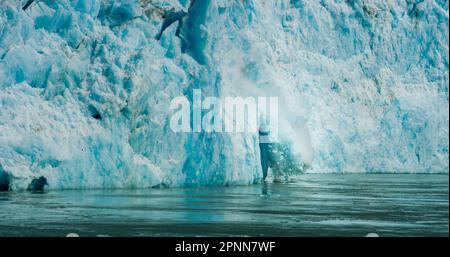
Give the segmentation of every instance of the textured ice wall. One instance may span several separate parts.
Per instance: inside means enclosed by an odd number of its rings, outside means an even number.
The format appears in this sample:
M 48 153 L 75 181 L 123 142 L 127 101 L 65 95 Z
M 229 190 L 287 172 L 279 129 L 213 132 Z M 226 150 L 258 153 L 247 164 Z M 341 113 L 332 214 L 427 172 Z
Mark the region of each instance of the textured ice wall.
M 327 0 L 321 1 L 197 0 L 190 9 L 181 31 L 181 39 L 175 36 L 176 23 L 167 29 L 159 42 L 154 39 L 163 21 L 159 9 L 188 10 L 189 1 L 138 0 L 116 1 L 82 0 L 62 1 L 40 0 L 22 10 L 26 1 L 0 0 L 0 166 L 11 178 L 13 190 L 26 188 L 31 179 L 43 175 L 47 177 L 51 188 L 79 188 L 148 187 L 163 183 L 176 185 L 246 184 L 258 181 L 261 176 L 257 135 L 241 134 L 174 133 L 169 129 L 170 101 L 173 97 L 192 94 L 192 88 L 200 88 L 205 96 L 278 96 L 280 100 L 280 132 L 308 159 L 312 159 L 312 172 L 448 172 L 448 1 L 431 0 L 351 1 Z M 309 132 L 312 150 L 308 149 Z

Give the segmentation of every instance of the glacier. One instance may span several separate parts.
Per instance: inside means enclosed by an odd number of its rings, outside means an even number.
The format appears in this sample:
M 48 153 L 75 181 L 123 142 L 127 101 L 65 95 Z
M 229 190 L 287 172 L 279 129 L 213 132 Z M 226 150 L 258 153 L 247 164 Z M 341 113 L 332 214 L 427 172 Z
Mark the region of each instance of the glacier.
M 449 161 L 449 51 L 448 0 L 442 0 L 240 0 L 195 0 L 191 6 L 189 0 L 36 0 L 24 9 L 26 1 L 0 0 L 0 175 L 11 180 L 11 190 L 24 190 L 35 177 L 47 177 L 50 189 L 129 188 L 146 188 L 163 184 L 171 186 L 196 186 L 250 184 L 259 182 L 262 176 L 257 133 L 175 133 L 169 128 L 170 102 L 174 97 L 192 94 L 192 89 L 201 89 L 203 94 L 210 96 L 277 96 L 280 102 L 279 115 L 281 136 L 292 143 L 308 164 L 312 173 L 400 172 L 415 173 L 448 173 Z M 159 41 L 155 39 L 163 22 L 162 11 L 187 11 L 178 37 L 176 24 L 168 26 Z

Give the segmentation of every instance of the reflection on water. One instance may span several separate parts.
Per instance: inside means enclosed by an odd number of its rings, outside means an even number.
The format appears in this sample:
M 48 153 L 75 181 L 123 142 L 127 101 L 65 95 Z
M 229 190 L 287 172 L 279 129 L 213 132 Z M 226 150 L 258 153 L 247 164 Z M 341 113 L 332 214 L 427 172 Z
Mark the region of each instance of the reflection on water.
M 38 194 L 26 192 L 0 192 L 0 236 L 64 236 L 70 233 L 76 233 L 82 236 L 224 236 L 232 235 L 239 236 L 364 236 L 370 233 L 375 233 L 381 236 L 427 236 L 431 235 L 448 236 L 448 175 L 329 175 L 319 174 L 301 176 L 291 183 L 285 184 L 270 183 L 248 186 L 171 189 L 121 190 L 54 191 Z

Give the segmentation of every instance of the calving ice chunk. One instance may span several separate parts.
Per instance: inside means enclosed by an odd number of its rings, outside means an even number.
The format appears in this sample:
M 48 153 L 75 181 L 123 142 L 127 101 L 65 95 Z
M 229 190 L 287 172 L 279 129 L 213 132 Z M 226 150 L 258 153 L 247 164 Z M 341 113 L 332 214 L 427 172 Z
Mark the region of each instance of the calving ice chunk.
M 209 244 L 205 243 L 188 243 L 184 241 L 181 242 L 183 243 L 176 244 L 175 251 L 178 252 L 202 252 L 200 253 L 205 254 L 208 252 Z

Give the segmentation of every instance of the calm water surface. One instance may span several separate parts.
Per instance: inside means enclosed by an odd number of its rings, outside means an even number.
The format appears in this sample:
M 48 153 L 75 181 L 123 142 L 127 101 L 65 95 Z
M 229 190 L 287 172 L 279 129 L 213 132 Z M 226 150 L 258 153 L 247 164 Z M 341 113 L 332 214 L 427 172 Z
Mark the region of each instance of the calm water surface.
M 364 236 L 370 233 L 376 233 L 380 236 L 449 236 L 449 175 L 438 175 L 382 174 L 334 175 L 316 174 L 299 176 L 292 183 L 284 184 L 267 183 L 263 185 L 174 189 L 121 190 L 50 191 L 43 193 L 17 192 L 0 192 L 0 236 L 64 236 L 70 233 L 76 233 L 82 236 Z

